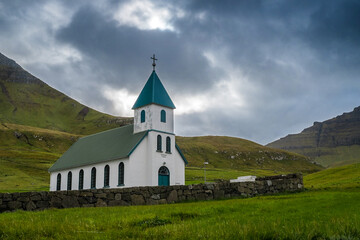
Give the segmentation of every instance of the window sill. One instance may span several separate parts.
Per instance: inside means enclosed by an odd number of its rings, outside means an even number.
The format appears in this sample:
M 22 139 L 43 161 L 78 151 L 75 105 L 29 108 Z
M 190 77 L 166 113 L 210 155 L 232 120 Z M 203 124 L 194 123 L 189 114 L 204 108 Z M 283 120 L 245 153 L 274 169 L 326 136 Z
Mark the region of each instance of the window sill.
M 119 185 L 116 186 L 118 187 L 126 186 L 123 184 L 119 184 Z
M 164 152 L 160 150 L 156 150 L 156 152 L 162 152 L 160 153 Z
M 89 189 L 96 189 L 96 187 L 92 187 Z
M 165 151 L 167 152 L 164 153 L 171 154 L 173 153 L 171 152 Z
M 102 188 L 110 188 L 110 186 L 105 186 Z

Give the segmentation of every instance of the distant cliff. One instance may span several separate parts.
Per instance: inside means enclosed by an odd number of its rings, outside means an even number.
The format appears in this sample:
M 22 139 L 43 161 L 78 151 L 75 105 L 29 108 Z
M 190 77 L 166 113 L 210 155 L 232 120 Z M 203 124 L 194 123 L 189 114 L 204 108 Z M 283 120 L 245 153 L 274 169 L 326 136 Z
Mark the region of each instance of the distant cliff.
M 314 126 L 304 129 L 300 134 L 292 134 L 268 144 L 268 147 L 286 150 L 302 154 L 315 159 L 321 157 L 333 155 L 337 155 L 339 159 L 335 159 L 332 157 L 331 164 L 324 164 L 328 166 L 333 164 L 332 163 L 347 160 L 342 158 L 347 158 L 357 159 L 360 161 L 360 157 L 352 156 L 356 153 L 349 152 L 355 149 L 357 153 L 360 146 L 360 107 L 356 107 L 352 112 L 344 114 L 323 122 L 314 122 Z M 344 155 L 341 151 L 347 151 L 347 156 Z

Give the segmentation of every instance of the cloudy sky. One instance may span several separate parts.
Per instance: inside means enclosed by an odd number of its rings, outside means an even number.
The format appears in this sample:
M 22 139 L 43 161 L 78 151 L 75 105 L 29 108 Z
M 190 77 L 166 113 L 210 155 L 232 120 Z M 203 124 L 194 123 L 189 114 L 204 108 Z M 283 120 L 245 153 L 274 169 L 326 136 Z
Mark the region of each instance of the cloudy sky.
M 204 135 L 226 135 L 244 138 L 264 144 L 291 133 L 296 133 L 309 126 L 315 121 L 322 121 L 353 109 L 360 104 L 360 2 L 343 0 L 303 1 L 271 0 L 266 1 L 250 0 L 217 1 L 213 0 L 171 1 L 130 0 L 126 1 L 105 0 L 89 1 L 60 1 L 0 0 L 0 52 L 14 60 L 31 73 L 50 85 L 86 105 L 103 112 L 118 116 L 132 116 L 131 108 L 152 70 L 150 58 L 154 52 L 157 57 L 157 72 L 176 106 L 176 134 L 185 136 Z

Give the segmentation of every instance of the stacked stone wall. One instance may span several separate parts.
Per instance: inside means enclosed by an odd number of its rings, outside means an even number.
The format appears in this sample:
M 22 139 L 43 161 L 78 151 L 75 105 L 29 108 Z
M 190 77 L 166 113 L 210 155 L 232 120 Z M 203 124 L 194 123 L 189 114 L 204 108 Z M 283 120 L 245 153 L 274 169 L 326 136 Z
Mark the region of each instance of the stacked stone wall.
M 146 187 L 138 187 L 115 189 L 101 189 L 64 191 L 44 192 L 3 193 L 0 193 L 0 212 L 19 210 L 41 210 L 51 208 L 95 207 L 116 206 L 143 205 L 149 205 L 173 203 L 186 201 L 201 200 L 223 199 L 241 197 L 250 197 L 258 195 L 273 194 L 284 192 L 294 192 L 303 190 L 303 180 L 301 174 L 290 174 L 288 175 L 281 175 L 261 178 L 257 178 L 255 182 L 249 182 L 231 183 L 227 181 L 216 183 L 212 183 L 192 185 L 170 186 Z

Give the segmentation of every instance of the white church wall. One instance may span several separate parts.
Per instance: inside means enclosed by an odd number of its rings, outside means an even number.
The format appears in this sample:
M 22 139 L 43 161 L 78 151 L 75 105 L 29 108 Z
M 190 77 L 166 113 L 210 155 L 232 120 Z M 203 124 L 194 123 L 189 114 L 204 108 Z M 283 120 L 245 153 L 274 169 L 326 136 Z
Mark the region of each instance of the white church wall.
M 128 169 L 125 169 L 125 187 L 140 186 L 149 186 L 148 177 L 149 173 L 150 175 L 149 169 L 148 148 L 147 150 L 148 142 L 148 137 L 145 137 L 132 153 L 129 158 L 129 162 Z
M 185 184 L 184 177 L 184 161 L 178 153 L 175 147 L 175 135 L 172 135 L 160 132 L 155 131 L 151 131 L 149 134 L 149 138 L 150 140 L 148 145 L 150 150 L 149 155 L 153 159 L 151 164 L 152 174 L 150 182 L 152 186 L 158 186 L 158 172 L 161 166 L 164 166 L 168 168 L 170 173 L 170 185 L 181 185 Z M 159 134 L 162 138 L 162 151 L 160 152 L 156 151 L 157 147 L 157 137 Z M 171 153 L 166 153 L 166 137 L 170 137 L 171 141 Z M 178 169 L 181 164 L 183 169 Z
M 91 171 L 94 166 L 96 169 L 96 188 L 104 188 L 104 176 L 105 166 L 109 165 L 110 174 L 109 175 L 109 188 L 115 188 L 119 187 L 118 184 L 118 167 L 120 162 L 124 162 L 125 178 L 127 174 L 126 171 L 129 166 L 129 161 L 128 157 L 123 159 L 115 160 L 107 162 L 90 165 L 56 172 L 52 172 L 50 175 L 50 191 L 56 191 L 57 177 L 58 173 L 62 174 L 61 175 L 61 190 L 67 190 L 67 186 L 68 172 L 71 171 L 72 173 L 72 190 L 79 190 L 79 176 L 81 168 L 84 172 L 84 176 L 83 189 L 91 189 Z M 124 180 L 126 184 L 126 179 L 124 179 Z
M 134 133 L 135 133 L 151 129 L 155 129 L 161 131 L 172 133 L 174 133 L 174 113 L 173 109 L 154 104 L 153 104 L 145 106 L 134 110 Z M 161 110 L 164 110 L 166 113 L 166 122 L 161 122 Z M 141 111 L 145 109 L 145 122 L 141 123 Z

